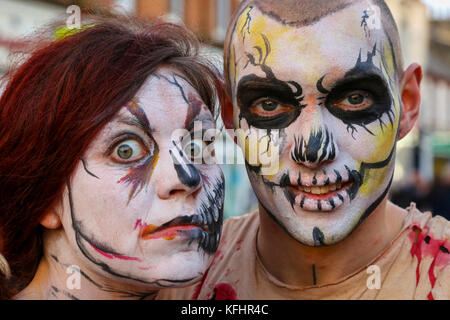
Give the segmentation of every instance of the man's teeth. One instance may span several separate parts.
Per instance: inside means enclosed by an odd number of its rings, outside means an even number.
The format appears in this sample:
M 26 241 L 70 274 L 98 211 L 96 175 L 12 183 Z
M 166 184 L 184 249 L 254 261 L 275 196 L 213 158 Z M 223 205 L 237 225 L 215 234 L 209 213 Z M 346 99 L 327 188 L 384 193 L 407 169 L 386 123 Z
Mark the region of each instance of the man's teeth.
M 327 194 L 333 191 L 338 190 L 342 188 L 342 183 L 340 182 L 338 183 L 337 183 L 325 186 L 298 186 L 299 190 L 309 193 L 317 195 L 320 195 Z

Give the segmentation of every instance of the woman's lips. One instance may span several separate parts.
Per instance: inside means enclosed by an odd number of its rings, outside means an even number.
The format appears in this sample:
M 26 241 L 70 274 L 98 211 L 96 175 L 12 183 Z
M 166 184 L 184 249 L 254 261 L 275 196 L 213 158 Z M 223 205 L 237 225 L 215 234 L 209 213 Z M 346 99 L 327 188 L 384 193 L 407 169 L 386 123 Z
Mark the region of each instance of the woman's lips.
M 183 231 L 195 229 L 200 229 L 200 226 L 196 225 L 179 225 L 171 226 L 160 228 L 154 225 L 150 224 L 144 227 L 142 231 L 141 236 L 144 240 L 159 239 L 172 240 L 182 233 Z
M 190 215 L 188 216 L 180 216 L 169 221 L 159 226 L 151 224 L 146 224 L 141 228 L 140 237 L 146 240 L 155 239 L 161 239 L 171 240 L 178 236 L 182 234 L 187 235 L 189 230 L 199 229 L 198 231 L 209 233 L 209 229 L 207 225 L 203 223 L 203 219 L 200 219 L 198 215 Z

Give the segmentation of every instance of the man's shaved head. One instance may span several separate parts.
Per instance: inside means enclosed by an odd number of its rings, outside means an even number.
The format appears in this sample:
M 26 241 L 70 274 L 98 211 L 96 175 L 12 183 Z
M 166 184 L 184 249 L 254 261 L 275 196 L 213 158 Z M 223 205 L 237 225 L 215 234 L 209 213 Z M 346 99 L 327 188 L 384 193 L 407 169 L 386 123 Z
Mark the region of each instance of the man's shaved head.
M 234 34 L 237 20 L 242 13 L 247 7 L 252 6 L 256 7 L 266 15 L 285 25 L 300 28 L 316 23 L 325 17 L 345 9 L 354 4 L 362 2 L 366 2 L 380 8 L 381 18 L 381 25 L 388 38 L 390 39 L 396 61 L 396 69 L 399 79 L 403 71 L 403 63 L 400 39 L 397 26 L 389 8 L 386 4 L 384 0 L 244 0 L 232 16 L 224 46 L 225 70 L 225 78 L 228 83 L 228 60 L 230 52 L 230 43 Z M 229 82 L 226 87 L 229 89 Z
M 277 0 L 252 0 L 250 1 L 245 1 L 249 4 L 253 4 L 266 14 L 287 25 L 299 27 L 309 25 L 319 20 L 325 16 L 343 9 L 358 0 L 310 0 L 306 1 L 290 0 L 281 1 Z

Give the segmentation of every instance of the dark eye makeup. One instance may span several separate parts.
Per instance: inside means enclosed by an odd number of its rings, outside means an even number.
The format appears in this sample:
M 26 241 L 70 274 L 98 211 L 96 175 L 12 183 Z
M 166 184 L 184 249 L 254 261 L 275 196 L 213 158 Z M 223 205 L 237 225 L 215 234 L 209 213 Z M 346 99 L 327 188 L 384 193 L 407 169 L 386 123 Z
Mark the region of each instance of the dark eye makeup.
M 304 99 L 301 96 L 300 86 L 292 84 L 296 88 L 298 92 L 294 92 L 290 85 L 286 82 L 275 79 L 262 78 L 252 74 L 244 77 L 239 81 L 237 93 L 237 99 L 241 113 L 241 117 L 245 118 L 250 125 L 258 128 L 269 129 L 281 129 L 290 125 L 299 115 L 303 106 L 300 102 Z M 282 108 L 281 112 L 276 112 L 272 115 L 268 114 L 264 115 L 255 111 L 259 104 L 261 106 L 261 110 L 269 113 L 280 107 Z
M 139 162 L 146 158 L 153 153 L 151 149 L 154 149 L 154 142 L 152 141 L 150 147 L 138 134 L 128 131 L 121 131 L 115 135 L 107 141 L 107 148 L 105 152 L 105 156 L 111 159 L 114 163 L 127 165 L 127 164 Z M 129 141 L 138 143 L 144 154 L 137 159 L 133 158 L 134 154 L 129 154 L 132 150 L 133 143 L 125 144 L 122 143 Z M 113 154 L 116 151 L 117 155 Z M 124 157 L 120 156 L 123 155 Z
M 331 90 L 325 101 L 325 105 L 329 112 L 346 123 L 346 124 L 367 125 L 381 118 L 383 114 L 389 112 L 392 107 L 392 98 L 386 83 L 377 75 L 371 75 L 360 78 L 353 77 L 339 81 Z M 351 104 L 349 108 L 343 108 L 339 107 L 340 103 L 345 99 L 349 99 L 353 96 L 355 102 L 364 98 L 371 102 L 362 108 L 351 109 Z

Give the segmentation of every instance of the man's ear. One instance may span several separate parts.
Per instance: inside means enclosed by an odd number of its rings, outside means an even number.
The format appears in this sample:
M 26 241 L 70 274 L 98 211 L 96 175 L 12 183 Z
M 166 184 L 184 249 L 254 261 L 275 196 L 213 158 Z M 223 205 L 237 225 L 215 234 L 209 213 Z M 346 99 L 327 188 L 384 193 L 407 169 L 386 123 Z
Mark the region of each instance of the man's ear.
M 222 118 L 224 124 L 226 129 L 232 129 L 234 128 L 233 115 L 233 105 L 230 99 L 227 94 L 224 94 L 222 98 L 221 114 Z
M 414 126 L 419 116 L 419 113 L 421 101 L 420 86 L 423 77 L 422 73 L 422 69 L 419 64 L 413 63 L 415 64 L 410 65 L 407 69 L 403 74 L 400 85 L 401 92 L 402 106 L 402 115 L 400 120 L 399 137 L 399 141 L 408 134 Z
M 55 210 L 54 209 L 50 209 L 41 217 L 40 222 L 41 225 L 48 229 L 58 229 L 61 225 L 61 220 L 59 216 Z

